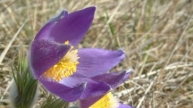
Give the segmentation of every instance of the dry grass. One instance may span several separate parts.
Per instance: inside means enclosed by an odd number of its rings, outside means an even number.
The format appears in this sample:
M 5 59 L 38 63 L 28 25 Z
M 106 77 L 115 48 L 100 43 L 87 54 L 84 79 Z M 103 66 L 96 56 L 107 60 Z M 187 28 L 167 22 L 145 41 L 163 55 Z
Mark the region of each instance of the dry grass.
M 85 0 L 80 2 L 79 0 L 49 0 L 45 1 L 39 0 L 1 0 L 0 3 L 0 80 L 0 108 L 9 107 L 8 94 L 7 89 L 9 88 L 9 84 L 12 78 L 11 75 L 11 67 L 18 52 L 23 51 L 28 51 L 29 45 L 35 35 L 48 19 L 64 8 L 65 8 L 71 12 L 86 7 L 93 5 L 97 5 L 97 10 L 94 21 L 90 30 L 87 34 L 84 39 L 78 47 L 95 47 L 109 49 L 115 49 L 120 48 L 126 51 L 127 57 L 120 65 L 115 68 L 115 70 L 119 70 L 133 68 L 133 73 L 127 81 L 117 89 L 115 93 L 123 103 L 129 104 L 138 108 L 193 108 L 193 49 L 193 23 L 192 19 L 193 15 L 193 0 Z M 20 29 L 19 35 L 16 33 Z

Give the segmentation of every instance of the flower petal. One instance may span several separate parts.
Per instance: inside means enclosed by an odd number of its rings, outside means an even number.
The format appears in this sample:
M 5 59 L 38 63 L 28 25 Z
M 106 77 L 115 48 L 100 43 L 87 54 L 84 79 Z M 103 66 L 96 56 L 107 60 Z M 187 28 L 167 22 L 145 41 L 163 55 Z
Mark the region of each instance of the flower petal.
M 133 108 L 133 107 L 123 104 L 119 104 L 119 107 L 117 108 Z
M 110 90 L 110 86 L 103 82 L 99 82 L 91 83 L 88 82 L 84 91 L 80 98 L 81 99 L 85 99 L 91 97 L 101 96 L 105 94 Z
M 30 67 L 32 71 L 36 78 L 40 77 L 43 73 L 55 64 L 61 60 L 63 56 L 67 53 L 70 48 L 70 46 L 62 44 L 57 44 L 53 42 L 46 40 L 34 40 L 32 43 L 31 47 L 30 58 Z
M 89 106 L 90 106 L 99 100 L 102 96 L 98 96 L 94 97 L 90 97 L 85 99 L 79 100 L 79 108 L 89 108 Z
M 67 78 L 65 78 L 58 82 L 60 83 L 67 86 L 72 88 L 77 86 L 78 85 L 82 84 L 80 83 L 86 83 L 84 82 L 90 83 L 94 83 L 95 81 L 88 78 L 79 77 L 75 77 L 71 76 Z
M 82 10 L 71 13 L 67 16 L 63 18 L 56 23 L 52 29 L 50 33 L 51 33 L 50 35 L 56 42 L 63 43 L 68 40 L 69 41 L 71 45 L 76 46 L 82 39 L 84 35 L 85 35 L 89 28 L 92 22 L 94 15 L 94 14 L 96 7 L 89 7 Z
M 79 99 L 79 98 L 82 94 L 85 88 L 85 84 L 81 84 L 78 86 L 74 88 L 70 88 L 70 87 L 64 85 L 57 82 L 52 82 L 41 79 L 39 79 L 39 80 L 45 88 L 51 92 L 52 93 L 58 96 L 64 100 L 70 102 L 72 102 L 78 99 Z
M 96 49 L 92 48 L 93 49 L 86 48 L 88 49 L 79 49 L 78 54 L 79 58 L 80 57 L 78 61 L 79 61 L 79 63 L 77 69 L 77 73 L 82 75 L 86 77 L 91 77 L 102 74 L 108 71 L 118 64 L 125 56 L 124 52 L 120 50 L 112 51 L 100 49 Z
M 104 82 L 110 85 L 112 89 L 113 88 L 114 89 L 115 88 L 126 80 L 129 76 L 131 72 L 112 72 L 108 73 L 100 75 L 97 76 L 92 78 L 93 80 L 100 81 Z
M 79 101 L 79 108 L 88 108 L 100 99 L 102 96 L 98 96 L 96 97 L 91 97 L 86 99 L 80 100 Z M 118 108 L 134 108 L 134 107 L 124 104 L 120 103 L 119 104 Z
M 111 89 L 109 85 L 103 82 L 99 81 L 95 81 L 89 78 L 73 77 L 67 77 L 69 78 L 64 78 L 63 80 L 58 83 L 60 83 L 67 86 L 72 87 L 72 88 L 78 86 L 76 85 L 80 85 L 82 83 L 86 83 L 86 87 L 83 93 L 80 98 L 80 99 L 84 99 L 89 97 L 100 96 L 105 94 Z
M 52 40 L 52 38 L 50 36 L 50 32 L 55 23 L 62 18 L 68 15 L 68 12 L 65 10 L 63 10 L 59 15 L 52 19 L 43 26 L 36 36 L 34 40 L 46 39 L 47 40 Z

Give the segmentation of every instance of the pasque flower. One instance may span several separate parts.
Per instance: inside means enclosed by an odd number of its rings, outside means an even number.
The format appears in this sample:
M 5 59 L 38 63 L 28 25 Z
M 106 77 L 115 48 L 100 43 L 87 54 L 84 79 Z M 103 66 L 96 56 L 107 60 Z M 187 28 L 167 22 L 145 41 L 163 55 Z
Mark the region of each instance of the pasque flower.
M 77 44 L 80 42 L 88 30 L 92 22 L 96 7 L 89 7 L 82 10 L 77 11 L 69 14 L 66 10 L 62 11 L 60 15 L 52 19 L 41 28 L 34 39 L 31 45 L 30 54 L 30 59 L 29 59 L 31 70 L 35 77 L 37 79 L 41 82 L 44 87 L 52 93 L 58 96 L 64 100 L 69 102 L 90 97 L 106 94 L 109 90 L 116 87 L 125 80 L 126 80 L 130 73 L 125 71 L 121 72 L 113 72 L 107 73 L 110 69 L 117 65 L 125 56 L 124 52 L 121 50 L 112 51 L 108 50 L 93 48 L 88 48 L 76 49 Z
M 119 100 L 114 97 L 113 96 L 111 92 L 108 92 L 108 93 L 102 96 L 91 97 L 83 100 L 80 100 L 79 104 L 79 108 L 133 108 L 133 107 L 123 104 L 118 102 L 118 101 Z

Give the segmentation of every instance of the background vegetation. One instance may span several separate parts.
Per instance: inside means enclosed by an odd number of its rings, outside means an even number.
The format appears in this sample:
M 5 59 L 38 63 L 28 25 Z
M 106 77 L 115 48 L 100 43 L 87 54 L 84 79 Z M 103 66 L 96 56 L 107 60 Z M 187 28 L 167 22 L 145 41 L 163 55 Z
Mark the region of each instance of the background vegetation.
M 63 9 L 66 9 L 70 12 L 84 8 L 89 6 L 96 5 L 97 9 L 93 23 L 89 31 L 86 35 L 84 39 L 78 47 L 94 47 L 108 49 L 123 49 L 127 55 L 126 59 L 118 66 L 113 70 L 133 69 L 133 72 L 129 79 L 114 92 L 117 97 L 124 103 L 129 104 L 138 108 L 193 108 L 193 33 L 193 1 L 191 0 L 80 0 L 0 0 L 0 108 L 10 108 L 10 103 L 8 97 L 10 85 L 12 78 L 12 69 L 19 52 L 27 53 L 29 49 L 29 45 L 40 28 L 51 18 Z M 43 89 L 40 90 L 41 96 L 36 106 L 37 107 L 44 100 Z

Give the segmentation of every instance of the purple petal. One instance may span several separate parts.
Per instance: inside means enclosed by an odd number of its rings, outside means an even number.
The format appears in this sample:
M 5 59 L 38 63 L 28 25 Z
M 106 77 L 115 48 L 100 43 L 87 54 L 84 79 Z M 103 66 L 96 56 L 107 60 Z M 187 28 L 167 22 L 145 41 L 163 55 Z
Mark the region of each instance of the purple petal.
M 118 64 L 125 56 L 124 52 L 120 50 L 112 51 L 100 49 L 96 49 L 92 48 L 93 49 L 86 48 L 88 49 L 79 49 L 78 53 L 79 59 L 79 63 L 77 69 L 77 73 L 82 75 L 86 77 L 91 77 L 102 74 L 108 71 Z
M 94 83 L 87 83 L 86 87 L 82 95 L 81 95 L 80 99 L 85 99 L 91 97 L 101 96 L 105 94 L 110 90 L 110 86 L 103 82 L 96 82 Z
M 93 80 L 100 81 L 104 82 L 110 85 L 112 89 L 113 88 L 114 89 L 115 88 L 126 80 L 129 76 L 131 72 L 112 72 L 108 73 L 100 75 L 97 76 L 92 78 Z
M 76 87 L 76 86 L 86 82 L 89 83 L 93 83 L 97 82 L 88 78 L 78 77 L 76 77 L 70 76 L 70 77 L 62 79 L 59 83 L 60 83 L 64 85 L 71 87 L 71 88 Z
M 102 96 L 99 96 L 95 97 L 90 97 L 86 99 L 83 99 L 79 101 L 79 108 L 88 108 L 93 104 L 99 100 Z
M 63 10 L 59 15 L 52 19 L 43 26 L 36 36 L 34 40 L 46 39 L 47 40 L 52 40 L 50 36 L 50 32 L 55 23 L 62 18 L 68 15 L 68 12 L 65 10 Z
M 73 88 L 74 87 L 81 84 L 82 83 L 86 83 L 86 87 L 82 95 L 81 95 L 80 99 L 84 99 L 89 97 L 100 96 L 105 94 L 111 89 L 109 85 L 103 82 L 99 81 L 95 81 L 89 78 L 72 77 L 67 77 L 69 78 L 65 78 L 61 81 L 59 82 L 62 84 Z
M 124 104 L 120 104 L 118 108 L 135 108 Z
M 32 71 L 36 78 L 40 77 L 44 72 L 60 61 L 63 57 L 68 51 L 70 48 L 70 46 L 62 44 L 57 44 L 53 42 L 45 40 L 34 40 L 32 43 L 31 47 L 30 58 L 30 67 Z
M 51 92 L 52 93 L 58 96 L 62 99 L 69 102 L 72 102 L 78 99 L 79 99 L 79 98 L 82 94 L 85 88 L 85 84 L 80 84 L 79 86 L 72 88 L 69 87 L 64 85 L 57 82 L 53 82 L 40 79 L 39 80 L 45 88 Z
M 55 41 L 61 43 L 63 43 L 68 40 L 69 41 L 71 45 L 76 46 L 82 39 L 88 30 L 92 22 L 94 15 L 94 14 L 96 7 L 89 7 L 82 10 L 71 13 L 67 16 L 63 18 L 56 23 L 52 29 L 50 33 L 51 38 L 54 38 Z
M 99 97 L 93 97 L 82 100 L 79 101 L 79 108 L 88 108 L 100 99 L 102 96 L 97 96 Z M 118 107 L 119 108 L 135 108 L 124 104 L 123 104 L 120 103 Z

